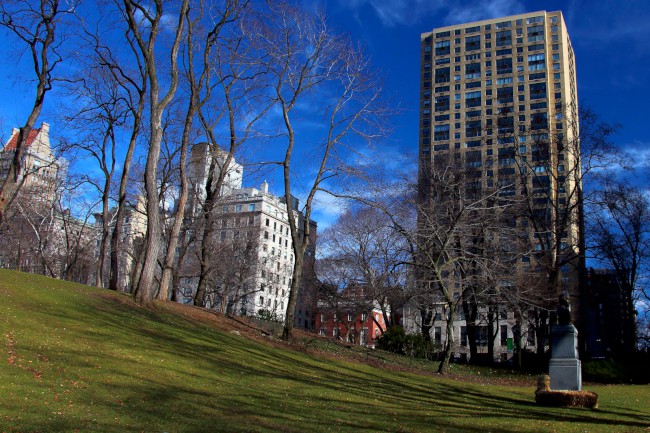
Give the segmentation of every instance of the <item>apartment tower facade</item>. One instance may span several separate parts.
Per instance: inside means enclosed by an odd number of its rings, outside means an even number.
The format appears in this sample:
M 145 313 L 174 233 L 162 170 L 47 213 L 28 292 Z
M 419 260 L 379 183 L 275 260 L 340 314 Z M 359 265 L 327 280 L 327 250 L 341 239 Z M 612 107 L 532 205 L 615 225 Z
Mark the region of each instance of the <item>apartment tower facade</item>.
M 548 293 L 548 299 L 562 295 L 570 300 L 575 323 L 579 321 L 580 299 L 579 287 L 582 245 L 581 184 L 577 94 L 575 57 L 562 12 L 539 11 L 506 17 L 438 28 L 421 35 L 419 146 L 420 187 L 428 182 L 432 168 L 437 162 L 448 161 L 472 172 L 468 177 L 480 190 L 489 191 L 503 200 L 509 200 L 529 210 L 511 221 L 530 240 L 528 252 L 523 247 L 512 274 L 539 268 L 540 279 L 555 280 L 555 293 Z M 550 304 L 545 308 L 551 316 Z

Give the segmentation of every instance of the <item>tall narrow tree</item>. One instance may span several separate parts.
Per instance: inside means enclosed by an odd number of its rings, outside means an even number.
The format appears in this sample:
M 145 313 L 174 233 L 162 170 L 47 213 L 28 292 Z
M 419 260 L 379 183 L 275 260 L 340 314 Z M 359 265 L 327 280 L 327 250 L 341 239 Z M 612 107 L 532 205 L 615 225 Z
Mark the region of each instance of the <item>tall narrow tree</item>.
M 149 92 L 149 131 L 150 135 L 144 176 L 147 205 L 147 234 L 144 261 L 135 296 L 136 301 L 142 303 L 150 303 L 155 295 L 154 279 L 160 248 L 161 223 L 158 202 L 157 168 L 163 134 L 162 121 L 164 112 L 173 99 L 178 87 L 178 53 L 182 38 L 184 24 L 189 8 L 189 0 L 183 0 L 178 9 L 165 8 L 165 1 L 155 0 L 153 7 L 135 0 L 124 0 L 124 7 L 129 28 L 133 33 L 147 72 Z M 162 85 L 156 44 L 162 31 L 163 19 L 166 27 L 172 22 L 173 39 L 169 52 L 169 80 L 166 91 L 161 90 Z
M 379 104 L 381 89 L 367 59 L 344 37 L 328 28 L 324 15 L 308 13 L 285 2 L 272 3 L 250 32 L 250 36 L 256 40 L 262 52 L 259 60 L 268 70 L 270 95 L 281 117 L 280 129 L 276 134 L 284 156 L 276 163 L 282 170 L 284 191 L 294 259 L 293 274 L 284 323 L 283 337 L 288 340 L 293 332 L 296 304 L 302 280 L 304 254 L 312 241 L 310 223 L 316 193 L 324 190 L 324 183 L 328 181 L 334 184 L 339 176 L 349 172 L 343 157 L 355 143 L 352 137 L 367 137 L 380 135 L 384 112 Z M 316 98 L 322 103 L 322 123 L 325 128 L 321 137 L 309 147 L 299 145 L 300 117 L 296 112 L 301 102 L 305 102 L 318 90 L 328 96 Z M 301 150 L 307 154 L 314 167 L 308 176 L 304 165 L 299 171 L 296 164 L 304 164 L 295 159 Z M 298 194 L 296 182 L 304 186 L 300 192 L 306 196 L 301 212 L 294 205 L 293 196 Z
M 8 0 L 0 3 L 0 27 L 4 28 L 14 35 L 28 51 L 35 78 L 35 93 L 33 102 L 25 123 L 20 128 L 12 160 L 6 178 L 0 180 L 0 221 L 4 218 L 7 207 L 11 204 L 24 180 L 23 163 L 26 144 L 29 136 L 43 108 L 46 94 L 51 90 L 55 81 L 54 70 L 62 60 L 59 50 L 62 43 L 59 25 L 64 16 L 74 9 L 76 2 L 65 3 L 70 9 L 64 9 L 58 0 L 25 1 L 21 0 Z

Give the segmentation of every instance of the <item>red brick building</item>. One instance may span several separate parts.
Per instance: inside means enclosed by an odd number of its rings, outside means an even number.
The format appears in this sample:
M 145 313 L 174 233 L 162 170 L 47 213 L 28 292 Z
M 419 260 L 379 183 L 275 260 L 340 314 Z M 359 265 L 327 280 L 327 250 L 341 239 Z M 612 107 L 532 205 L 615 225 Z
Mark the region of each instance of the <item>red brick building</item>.
M 376 338 L 380 336 L 386 328 L 384 316 L 378 305 L 374 305 L 371 309 L 361 303 L 350 301 L 343 301 L 333 305 L 319 300 L 315 327 L 318 331 L 320 335 L 357 345 L 369 346 L 374 347 Z

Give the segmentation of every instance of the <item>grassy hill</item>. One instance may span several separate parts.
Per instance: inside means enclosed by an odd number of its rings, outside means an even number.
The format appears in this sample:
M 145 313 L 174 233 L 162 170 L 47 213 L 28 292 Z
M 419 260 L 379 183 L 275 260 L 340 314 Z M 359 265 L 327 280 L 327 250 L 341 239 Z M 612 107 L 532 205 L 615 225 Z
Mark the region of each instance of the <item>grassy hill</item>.
M 269 339 L 234 322 L 199 309 L 173 304 L 158 304 L 153 310 L 137 306 L 125 295 L 22 273 L 0 270 L 0 334 L 4 340 L 0 362 L 0 432 L 260 432 L 264 431 L 303 432 L 345 431 L 350 432 L 629 432 L 650 430 L 650 386 L 596 386 L 588 388 L 600 393 L 600 410 L 540 408 L 533 403 L 534 379 L 526 386 L 494 386 L 488 382 L 451 380 L 430 374 L 399 371 L 328 357 Z

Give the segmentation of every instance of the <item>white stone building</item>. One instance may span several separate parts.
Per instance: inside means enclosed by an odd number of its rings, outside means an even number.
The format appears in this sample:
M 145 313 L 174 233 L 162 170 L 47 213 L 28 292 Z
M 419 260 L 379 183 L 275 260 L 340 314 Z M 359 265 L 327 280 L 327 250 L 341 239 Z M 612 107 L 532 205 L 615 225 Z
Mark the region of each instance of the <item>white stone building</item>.
M 49 129 L 49 124 L 43 122 L 40 128 L 32 129 L 27 135 L 23 151 L 21 178 L 22 184 L 21 189 L 29 193 L 32 198 L 37 198 L 50 204 L 54 201 L 57 175 L 60 167 L 59 161 L 55 158 L 50 146 Z M 19 128 L 13 128 L 11 136 L 0 152 L 0 173 L 2 182 L 7 175 L 17 146 L 19 132 Z
M 214 212 L 213 244 L 215 250 L 211 276 L 207 291 L 207 306 L 225 312 L 236 314 L 258 316 L 278 320 L 284 320 L 293 273 L 294 259 L 288 217 L 286 199 L 270 194 L 268 184 L 265 180 L 259 188 L 242 187 L 243 167 L 233 159 L 228 166 Z M 216 163 L 212 164 L 210 156 L 213 149 L 206 143 L 200 143 L 192 148 L 190 162 L 190 186 L 192 193 L 189 200 L 188 211 L 189 217 L 196 217 L 206 196 L 205 185 L 208 179 L 210 166 L 214 167 L 213 179 L 217 178 L 223 169 L 227 154 L 218 150 Z M 181 281 L 181 291 L 186 295 L 195 292 L 199 277 L 186 271 Z M 300 305 L 297 320 L 301 327 L 308 326 L 306 317 L 313 316 L 313 307 Z M 297 226 L 301 228 L 305 221 L 298 209 L 298 201 L 291 196 Z M 313 241 L 312 246 L 306 254 L 305 261 L 310 263 L 316 249 Z M 316 235 L 316 222 L 309 221 L 314 240 Z M 302 295 L 298 299 L 311 301 L 312 297 Z

